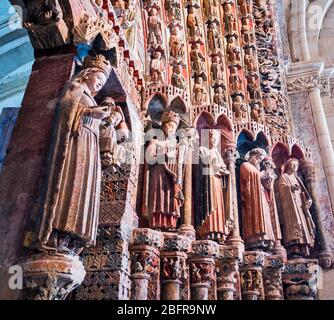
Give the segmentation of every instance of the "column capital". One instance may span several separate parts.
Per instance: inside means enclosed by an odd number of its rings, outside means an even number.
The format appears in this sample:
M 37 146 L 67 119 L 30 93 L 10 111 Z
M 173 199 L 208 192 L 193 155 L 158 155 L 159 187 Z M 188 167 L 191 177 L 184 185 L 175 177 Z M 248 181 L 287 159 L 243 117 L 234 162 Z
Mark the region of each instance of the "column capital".
M 133 237 L 132 246 L 142 246 L 140 245 L 149 246 L 158 249 L 160 249 L 163 245 L 163 236 L 161 232 L 146 228 L 143 228 L 139 229 L 135 229 L 133 232 Z
M 324 71 L 324 61 L 320 59 L 316 59 L 318 60 L 313 60 L 306 62 L 291 63 L 288 67 L 287 74 L 287 87 L 289 94 L 297 93 L 302 92 L 306 92 L 319 89 L 320 90 L 322 86 L 322 75 Z
M 163 238 L 164 236 L 163 242 L 162 251 L 170 251 L 168 252 L 175 251 L 188 253 L 191 249 L 191 240 L 185 236 L 180 235 L 171 233 L 163 233 Z

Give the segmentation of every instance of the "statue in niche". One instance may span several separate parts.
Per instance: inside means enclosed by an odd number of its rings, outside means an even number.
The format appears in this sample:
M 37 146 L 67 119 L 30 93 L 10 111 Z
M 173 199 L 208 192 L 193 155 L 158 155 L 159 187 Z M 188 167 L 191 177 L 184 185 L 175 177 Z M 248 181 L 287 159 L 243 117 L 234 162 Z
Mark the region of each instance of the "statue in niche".
M 217 87 L 215 90 L 213 99 L 213 103 L 219 106 L 225 106 L 226 104 L 226 94 L 225 90 L 221 87 Z
M 216 22 L 212 22 L 209 24 L 207 38 L 208 36 L 208 44 L 209 48 L 212 53 L 216 53 L 222 48 L 222 44 L 221 35 L 219 31 L 218 30 Z
M 230 68 L 230 74 L 229 78 L 230 90 L 232 93 L 239 93 L 243 91 L 243 83 L 239 75 L 238 69 L 237 67 L 234 67 Z
M 258 76 L 256 73 L 252 72 L 247 76 L 247 88 L 249 95 L 250 100 L 255 101 L 260 101 L 261 99 L 261 89 Z
M 171 29 L 171 33 L 169 42 L 169 46 L 171 61 L 171 63 L 175 62 L 178 63 L 183 62 L 184 58 L 184 43 L 180 38 L 178 32 L 178 28 L 176 27 L 172 27 Z
M 151 82 L 154 84 L 162 84 L 164 81 L 164 75 L 165 65 L 163 61 L 160 59 L 162 59 L 162 55 L 160 51 L 156 51 L 153 53 L 153 57 L 150 64 L 150 70 Z
M 285 246 L 290 256 L 309 256 L 310 252 L 308 251 L 314 246 L 315 234 L 315 226 L 310 212 L 310 208 L 312 204 L 311 198 L 305 186 L 297 174 L 299 167 L 299 161 L 296 159 L 289 159 L 285 166 L 285 171 L 279 180 L 279 186 L 283 220 L 283 233 Z
M 271 249 L 275 241 L 275 237 L 272 225 L 271 214 L 270 208 L 265 195 L 265 191 L 261 180 L 260 163 L 265 158 L 265 154 L 264 150 L 257 148 L 249 152 L 249 157 L 248 161 L 242 164 L 240 168 L 240 188 L 242 203 L 242 214 L 243 236 L 247 250 L 254 249 Z
M 246 70 L 249 72 L 257 70 L 257 65 L 256 56 L 253 47 L 246 47 L 245 52 L 244 61 L 246 66 Z
M 264 119 L 264 110 L 262 106 L 260 104 L 256 102 L 257 103 L 253 103 L 251 107 L 251 119 L 256 122 L 262 122 Z
M 243 100 L 242 96 L 238 95 L 234 97 L 233 96 L 232 111 L 234 113 L 234 117 L 237 121 L 241 122 L 246 120 L 247 118 L 247 107 Z
M 203 2 L 205 16 L 208 18 L 217 17 L 219 16 L 218 1 L 216 0 L 204 0 L 204 4 Z
M 236 17 L 235 19 L 233 8 L 234 10 L 233 4 L 229 2 L 229 3 L 224 4 L 224 13 L 225 29 L 227 33 L 232 34 L 237 31 L 237 24 Z
M 120 107 L 115 105 L 114 99 L 110 98 L 106 98 L 101 104 L 101 106 L 107 106 L 110 108 L 111 112 L 110 116 L 104 119 L 103 120 L 100 127 L 100 144 L 101 162 L 103 167 L 114 166 L 120 166 L 125 160 L 125 148 L 117 144 L 117 138 L 116 127 L 120 126 L 123 128 L 127 127 L 124 115 Z
M 240 49 L 237 42 L 237 38 L 234 36 L 229 36 L 227 40 L 227 45 L 226 50 L 228 62 L 232 65 L 240 65 L 241 59 Z
M 42 251 L 55 251 L 61 253 L 78 252 L 86 245 L 94 245 L 96 238 L 100 197 L 101 171 L 99 140 L 99 133 L 101 120 L 109 117 L 111 112 L 109 107 L 97 106 L 94 97 L 102 88 L 106 82 L 111 71 L 111 65 L 101 54 L 93 58 L 91 57 L 86 58 L 83 70 L 73 77 L 67 86 L 58 102 L 54 127 L 48 160 L 48 170 L 42 216 L 38 232 L 37 248 Z
M 192 72 L 195 77 L 198 76 L 203 75 L 201 74 L 205 73 L 205 57 L 203 54 L 200 50 L 200 45 L 199 43 L 195 43 L 194 45 L 193 43 L 192 49 L 190 53 L 190 57 L 191 63 Z
M 243 18 L 242 20 L 241 31 L 245 43 L 248 44 L 252 44 L 255 42 L 255 38 L 251 23 L 251 18 Z
M 164 140 L 153 139 L 150 143 L 146 151 L 146 159 L 149 166 L 147 197 L 146 207 L 151 229 L 168 230 L 175 229 L 180 216 L 180 208 L 183 204 L 184 200 L 182 189 L 183 163 L 181 147 L 176 138 L 176 134 L 180 121 L 180 116 L 172 111 L 164 113 L 161 120 L 162 124 L 162 129 L 165 136 Z
M 188 8 L 187 22 L 188 32 L 190 37 L 200 37 L 202 36 L 200 24 L 200 20 L 199 20 L 198 16 L 194 7 L 189 7 L 191 8 Z
M 180 22 L 182 18 L 181 14 L 181 10 L 180 3 L 178 0 L 166 0 L 165 5 L 166 11 L 167 9 L 168 17 L 169 21 L 176 21 Z
M 243 17 L 251 15 L 252 9 L 251 11 L 252 7 L 251 0 L 238 0 L 238 4 L 240 8 L 240 11 Z
M 148 30 L 148 41 L 149 45 L 155 48 L 162 44 L 162 28 L 161 21 L 158 15 L 158 10 L 154 7 L 148 11 L 148 18 L 147 22 Z
M 222 60 L 220 56 L 217 55 L 212 58 L 211 71 L 211 76 L 214 83 L 219 83 L 223 82 L 224 78 L 224 66 L 222 62 Z
M 203 79 L 202 77 L 198 77 L 196 78 L 195 79 L 195 83 L 193 87 L 193 90 L 194 102 L 197 104 L 205 103 L 207 100 L 207 92 L 203 83 Z
M 35 49 L 47 49 L 67 45 L 70 41 L 69 31 L 63 19 L 63 13 L 58 0 L 39 0 L 35 1 L 26 1 L 26 7 L 28 12 L 27 19 L 23 24 L 28 31 L 30 38 Z
M 195 203 L 196 213 L 196 228 L 201 239 L 207 239 L 219 241 L 224 241 L 233 228 L 233 218 L 231 209 L 225 206 L 225 197 L 229 196 L 228 192 L 230 191 L 226 182 L 230 180 L 228 177 L 230 173 L 227 168 L 221 155 L 220 145 L 221 143 L 221 132 L 218 130 L 209 130 L 209 147 L 202 146 L 199 150 L 200 163 L 197 170 L 196 189 Z M 225 187 L 223 182 L 225 176 Z
M 265 192 L 265 197 L 270 209 L 272 225 L 273 230 L 275 238 L 274 248 L 280 248 L 281 246 L 282 235 L 281 230 L 275 198 L 274 184 L 277 179 L 277 176 L 274 170 L 274 165 L 272 159 L 266 156 L 262 163 L 264 169 L 261 173 L 261 179 Z
M 173 68 L 173 72 L 171 78 L 171 83 L 172 85 L 181 89 L 186 90 L 187 86 L 187 83 L 182 73 L 182 66 L 180 65 L 175 65 Z
M 137 15 L 136 8 L 137 10 L 136 4 L 136 0 L 129 0 L 128 5 L 125 11 L 124 15 L 124 19 L 122 22 L 122 26 L 125 31 L 125 36 L 130 47 L 133 51 L 135 49 L 137 41 L 137 22 L 138 24 L 137 17 L 136 13 Z

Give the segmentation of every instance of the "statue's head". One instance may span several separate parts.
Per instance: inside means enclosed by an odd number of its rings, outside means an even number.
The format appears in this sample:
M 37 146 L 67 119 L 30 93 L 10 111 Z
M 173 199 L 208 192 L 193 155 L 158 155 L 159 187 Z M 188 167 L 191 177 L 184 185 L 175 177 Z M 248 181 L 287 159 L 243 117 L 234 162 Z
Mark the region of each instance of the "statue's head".
M 162 117 L 162 128 L 166 136 L 171 136 L 175 135 L 180 122 L 180 115 L 172 111 L 168 111 L 170 112 L 165 112 Z
M 258 148 L 251 150 L 249 153 L 249 157 L 248 162 L 249 162 L 254 165 L 259 165 L 264 158 L 266 157 L 266 153 L 263 149 L 259 148 Z
M 84 67 L 72 80 L 80 83 L 84 83 L 93 96 L 97 94 L 103 87 L 106 83 L 111 71 L 111 64 L 103 55 L 99 55 L 95 57 L 87 57 L 85 60 Z
M 265 157 L 262 163 L 265 170 L 270 170 L 274 168 L 274 165 L 272 159 L 269 157 Z
M 289 159 L 286 163 L 286 170 L 287 172 L 296 173 L 298 171 L 299 167 L 299 161 L 297 160 L 298 159 L 293 158 Z
M 210 148 L 214 148 L 219 146 L 221 135 L 219 131 L 220 130 L 211 129 L 213 130 L 209 130 L 209 144 Z

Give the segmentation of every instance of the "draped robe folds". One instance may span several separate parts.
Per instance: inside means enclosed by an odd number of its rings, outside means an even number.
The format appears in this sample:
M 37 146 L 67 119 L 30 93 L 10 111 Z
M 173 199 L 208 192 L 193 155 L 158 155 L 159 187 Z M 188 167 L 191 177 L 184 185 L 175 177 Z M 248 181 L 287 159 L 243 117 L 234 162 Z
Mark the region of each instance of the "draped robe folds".
M 286 173 L 280 177 L 279 184 L 280 196 L 282 205 L 283 225 L 283 230 L 285 245 L 288 247 L 292 245 L 306 245 L 309 247 L 314 247 L 315 230 L 315 226 L 308 208 L 307 207 L 307 200 L 312 200 L 304 185 L 296 175 L 289 175 Z M 300 190 L 294 191 L 290 188 L 296 184 L 300 186 Z
M 262 242 L 266 242 L 271 246 L 275 240 L 275 238 L 271 221 L 271 215 L 268 202 L 266 201 L 264 187 L 262 186 L 260 172 L 257 168 L 250 163 L 246 162 L 241 165 L 240 170 L 240 184 L 242 203 L 242 207 L 243 237 L 246 243 L 251 246 Z
M 52 137 L 48 158 L 47 182 L 44 186 L 46 191 L 44 200 L 42 217 L 38 234 L 38 241 L 43 244 L 47 244 L 52 231 L 55 230 L 69 234 L 86 244 L 94 244 L 96 237 L 98 218 L 101 177 L 101 171 L 99 141 L 99 127 L 101 121 L 84 115 L 85 109 L 96 106 L 96 102 L 83 88 L 79 83 L 70 82 L 65 89 L 56 107 L 56 113 Z
M 150 226 L 155 229 L 175 229 L 179 218 L 180 218 L 180 208 L 183 203 L 183 196 L 182 192 L 175 192 L 175 188 L 178 179 L 179 163 L 178 146 L 170 146 L 169 141 L 164 141 L 152 140 L 147 148 L 146 152 L 150 165 L 149 166 L 147 198 L 147 206 L 148 216 L 150 220 Z M 166 156 L 170 153 L 175 155 L 171 157 Z
M 195 177 L 196 182 L 195 191 L 195 215 L 197 232 L 202 239 L 223 240 L 227 237 L 233 228 L 233 216 L 231 208 L 229 206 L 229 193 L 231 189 L 230 185 L 231 179 L 227 177 L 228 184 L 227 193 L 224 198 L 223 180 L 224 178 L 219 170 L 226 168 L 225 164 L 218 150 L 216 149 L 209 149 L 205 147 L 200 147 L 200 163 L 197 167 Z
M 274 189 L 273 185 L 272 184 L 270 190 L 266 189 L 265 190 L 265 198 L 268 204 L 270 209 L 272 226 L 276 242 L 282 240 L 282 236 L 280 224 L 275 198 Z M 272 177 L 268 177 L 265 175 L 261 178 L 263 179 L 270 178 L 274 178 Z

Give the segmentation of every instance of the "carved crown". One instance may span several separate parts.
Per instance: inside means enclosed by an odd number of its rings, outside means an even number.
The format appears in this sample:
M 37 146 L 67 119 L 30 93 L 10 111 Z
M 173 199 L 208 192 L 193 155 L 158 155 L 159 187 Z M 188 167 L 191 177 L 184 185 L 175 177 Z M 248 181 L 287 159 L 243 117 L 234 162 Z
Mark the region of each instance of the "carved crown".
M 102 55 L 98 55 L 94 57 L 90 56 L 89 56 L 85 59 L 84 66 L 85 69 L 90 68 L 95 68 L 99 69 L 108 77 L 111 71 L 111 65 L 109 61 Z

